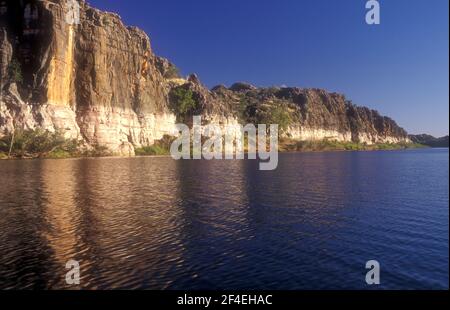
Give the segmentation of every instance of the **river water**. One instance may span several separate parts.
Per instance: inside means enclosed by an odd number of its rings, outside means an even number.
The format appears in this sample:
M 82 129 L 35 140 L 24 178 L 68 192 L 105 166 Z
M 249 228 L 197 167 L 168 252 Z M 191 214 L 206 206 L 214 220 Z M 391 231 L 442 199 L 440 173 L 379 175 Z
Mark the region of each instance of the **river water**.
M 279 167 L 274 171 L 259 171 L 258 161 L 175 161 L 170 158 L 85 159 L 65 160 L 0 161 L 0 289 L 322 289 L 447 289 L 449 285 L 449 156 L 447 148 L 401 151 L 305 153 L 280 154 Z M 78 260 L 81 270 L 81 284 L 72 288 L 65 283 L 66 264 L 70 259 Z M 366 285 L 366 263 L 376 259 L 381 265 L 381 286 Z

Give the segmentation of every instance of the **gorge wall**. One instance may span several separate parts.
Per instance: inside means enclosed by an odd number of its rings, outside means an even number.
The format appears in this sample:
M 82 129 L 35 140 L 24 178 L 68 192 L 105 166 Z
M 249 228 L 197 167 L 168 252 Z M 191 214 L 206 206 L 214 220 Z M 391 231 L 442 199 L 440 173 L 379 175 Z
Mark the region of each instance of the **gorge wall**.
M 0 136 L 10 133 L 17 129 L 42 129 L 61 132 L 68 138 L 77 139 L 90 146 L 101 145 L 118 154 L 133 155 L 135 148 L 148 145 L 168 134 L 174 134 L 176 121 L 180 116 L 173 107 L 173 93 L 180 89 L 190 93 L 197 104 L 188 114 L 202 114 L 206 121 L 218 122 L 223 125 L 268 120 L 261 117 L 272 111 L 287 111 L 289 120 L 283 133 L 293 139 L 304 140 L 335 139 L 341 141 L 355 141 L 369 144 L 385 142 L 393 143 L 409 141 L 407 133 L 392 120 L 370 109 L 355 106 L 343 96 L 317 89 L 283 88 L 259 88 L 243 83 L 237 83 L 230 87 L 218 86 L 208 91 L 194 74 L 185 80 L 167 74 L 173 67 L 172 63 L 153 54 L 148 36 L 137 28 L 125 26 L 118 15 L 99 11 L 82 0 L 78 1 L 80 23 L 68 24 L 66 18 L 71 8 L 67 0 L 0 0 Z

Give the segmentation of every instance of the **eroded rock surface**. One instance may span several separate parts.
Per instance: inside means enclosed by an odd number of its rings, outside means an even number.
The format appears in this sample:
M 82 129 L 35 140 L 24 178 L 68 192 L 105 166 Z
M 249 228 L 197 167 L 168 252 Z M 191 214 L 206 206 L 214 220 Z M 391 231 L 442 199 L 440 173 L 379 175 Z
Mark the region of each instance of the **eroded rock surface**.
M 336 139 L 342 141 L 355 141 L 368 143 L 408 141 L 407 133 L 392 120 L 366 108 L 354 106 L 341 95 L 315 89 L 283 88 L 261 89 L 247 83 L 237 83 L 229 88 L 222 85 L 210 90 L 203 86 L 197 76 L 193 75 L 185 80 L 175 75 L 174 64 L 153 54 L 148 36 L 137 28 L 125 26 L 118 15 L 100 11 L 91 7 L 84 1 L 78 1 L 80 23 L 70 24 L 66 17 L 72 8 L 69 1 L 46 0 L 0 0 L 0 135 L 8 134 L 16 128 L 30 129 L 41 128 L 52 131 L 60 131 L 68 138 L 79 139 L 89 145 L 105 145 L 117 154 L 133 155 L 136 147 L 150 145 L 165 135 L 174 133 L 177 117 L 171 109 L 170 92 L 179 87 L 191 90 L 198 104 L 198 111 L 206 120 L 219 122 L 224 125 L 248 121 L 252 113 L 257 114 L 262 107 L 275 104 L 284 106 L 290 111 L 292 122 L 285 134 L 298 140 Z M 242 117 L 243 101 L 246 106 L 247 117 Z

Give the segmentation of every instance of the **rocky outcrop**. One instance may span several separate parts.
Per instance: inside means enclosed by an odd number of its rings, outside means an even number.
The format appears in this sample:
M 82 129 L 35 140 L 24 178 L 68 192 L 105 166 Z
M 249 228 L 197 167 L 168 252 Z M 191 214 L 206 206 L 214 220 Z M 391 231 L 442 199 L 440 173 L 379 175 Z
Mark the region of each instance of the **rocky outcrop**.
M 332 139 L 371 143 L 408 141 L 407 133 L 397 126 L 394 121 L 366 108 L 357 107 L 348 102 L 344 96 L 315 89 L 283 88 L 261 89 L 247 83 L 236 83 L 230 87 L 218 86 L 211 90 L 202 85 L 198 77 L 193 75 L 186 79 L 180 78 L 175 66 L 167 60 L 153 54 L 148 36 L 137 28 L 125 26 L 118 15 L 99 11 L 81 0 L 75 2 L 75 8 L 72 0 L 2 0 L 0 4 L 0 135 L 4 135 L 18 128 L 29 129 L 41 128 L 61 132 L 68 138 L 78 139 L 89 146 L 104 145 L 117 154 L 133 155 L 136 147 L 150 145 L 165 135 L 174 133 L 177 116 L 172 108 L 171 91 L 181 88 L 190 92 L 197 103 L 195 112 L 203 115 L 206 122 L 218 122 L 224 125 L 257 120 L 260 112 L 272 106 L 281 106 L 290 112 L 290 122 L 285 134 L 295 139 Z M 79 23 L 67 17 L 79 12 Z
M 79 1 L 80 24 L 69 24 L 65 18 L 72 8 L 67 1 L 10 1 L 5 2 L 0 32 L 4 34 L 1 41 L 2 47 L 1 53 L 2 67 L 8 67 L 4 60 L 16 59 L 20 64 L 23 77 L 23 81 L 6 80 L 2 69 L 3 91 L 4 96 L 0 107 L 0 131 L 5 133 L 15 127 L 30 129 L 41 127 L 52 131 L 59 130 L 67 137 L 80 139 L 89 144 L 99 144 L 107 146 L 115 152 L 127 155 L 134 153 L 134 147 L 151 143 L 165 134 L 172 132 L 176 117 L 168 110 L 167 91 L 164 86 L 164 79 L 156 66 L 157 58 L 152 52 L 148 36 L 139 29 L 125 26 L 118 15 L 99 11 L 91 7 L 83 1 Z M 8 49 L 3 48 L 4 44 L 12 46 L 12 57 Z
M 213 92 L 235 110 L 244 109 L 244 116 L 248 121 L 252 121 L 253 117 L 258 115 L 265 109 L 275 106 L 288 113 L 290 120 L 284 134 L 296 140 L 321 140 L 326 139 L 346 142 L 350 141 L 369 144 L 382 143 L 388 143 L 409 142 L 407 132 L 401 128 L 390 118 L 381 116 L 378 112 L 364 107 L 356 106 L 346 99 L 344 95 L 329 92 L 319 89 L 306 89 L 281 87 L 263 88 L 258 88 L 246 83 L 236 83 L 228 89 L 223 86 L 214 87 Z
M 412 142 L 416 143 L 435 148 L 448 148 L 449 146 L 449 137 L 448 135 L 443 137 L 437 138 L 433 136 L 425 134 L 420 134 L 422 135 L 410 135 L 409 138 L 410 138 Z

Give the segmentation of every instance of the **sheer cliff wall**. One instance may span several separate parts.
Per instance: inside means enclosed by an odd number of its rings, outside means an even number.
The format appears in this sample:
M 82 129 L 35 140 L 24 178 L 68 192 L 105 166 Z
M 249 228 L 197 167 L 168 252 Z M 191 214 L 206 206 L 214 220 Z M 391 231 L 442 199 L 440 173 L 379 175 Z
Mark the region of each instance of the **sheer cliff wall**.
M 254 113 L 258 113 L 258 107 L 276 102 L 290 108 L 293 120 L 285 134 L 295 139 L 302 140 L 334 139 L 342 141 L 356 141 L 370 144 L 382 142 L 399 142 L 408 141 L 407 133 L 392 120 L 366 108 L 353 106 L 341 95 L 329 93 L 325 91 L 293 88 L 259 89 L 249 85 L 237 84 L 230 88 L 218 87 L 212 90 L 206 89 L 195 75 L 188 79 L 165 79 L 165 71 L 171 64 L 153 53 L 149 37 L 140 29 L 125 26 L 118 15 L 97 10 L 83 1 L 77 1 L 79 8 L 79 23 L 70 23 L 67 18 L 74 8 L 70 5 L 71 1 L 43 0 L 0 0 L 0 135 L 5 135 L 17 129 L 42 129 L 61 132 L 68 138 L 76 138 L 91 146 L 98 145 L 106 146 L 119 155 L 133 155 L 136 147 L 150 145 L 167 134 L 173 134 L 177 118 L 171 108 L 170 91 L 178 87 L 191 89 L 199 104 L 198 113 L 223 125 L 237 124 L 242 100 L 251 101 L 256 107 Z

